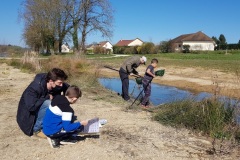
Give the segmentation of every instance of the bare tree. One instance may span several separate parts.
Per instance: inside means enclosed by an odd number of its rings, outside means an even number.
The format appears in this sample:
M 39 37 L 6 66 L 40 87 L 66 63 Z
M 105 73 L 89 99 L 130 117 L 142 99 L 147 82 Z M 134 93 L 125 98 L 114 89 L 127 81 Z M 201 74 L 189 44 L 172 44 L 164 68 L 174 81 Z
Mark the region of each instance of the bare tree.
M 70 17 L 67 11 L 68 7 L 71 7 L 68 5 L 70 0 L 25 0 L 23 4 L 24 6 L 24 10 L 22 14 L 22 18 L 24 19 L 25 24 L 25 28 L 23 36 L 28 45 L 32 47 L 36 42 L 35 42 L 33 37 L 37 37 L 38 41 L 40 40 L 41 45 L 49 51 L 50 49 L 54 47 L 54 44 L 58 43 L 58 51 L 61 52 L 61 46 L 65 37 L 69 31 L 70 31 L 72 26 L 68 24 L 70 23 Z
M 111 37 L 112 35 L 112 27 L 113 15 L 113 11 L 110 2 L 107 0 L 81 0 L 82 2 L 82 20 L 80 25 L 81 33 L 81 50 L 85 53 L 86 50 L 85 47 L 86 38 L 88 34 L 95 31 L 98 31 L 103 34 L 101 35 L 104 37 Z

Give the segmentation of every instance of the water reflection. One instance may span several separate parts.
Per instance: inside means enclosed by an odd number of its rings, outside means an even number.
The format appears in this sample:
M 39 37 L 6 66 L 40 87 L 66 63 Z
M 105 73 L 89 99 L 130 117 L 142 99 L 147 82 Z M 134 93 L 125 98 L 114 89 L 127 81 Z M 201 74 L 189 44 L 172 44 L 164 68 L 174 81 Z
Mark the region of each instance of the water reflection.
M 171 102 L 182 100 L 189 98 L 194 99 L 197 101 L 201 100 L 205 98 L 208 98 L 212 96 L 211 94 L 204 92 L 202 92 L 198 94 L 194 94 L 188 91 L 176 88 L 177 87 L 173 87 L 152 83 L 152 92 L 150 98 L 151 103 L 153 103 L 153 105 L 158 105 Z M 114 91 L 118 93 L 121 93 L 121 80 L 116 78 L 99 78 L 99 80 L 100 84 L 104 86 L 106 88 Z M 134 80 L 130 80 L 129 83 L 129 93 L 132 94 L 133 97 L 137 97 L 141 90 L 142 90 L 142 86 L 140 87 L 138 86 Z

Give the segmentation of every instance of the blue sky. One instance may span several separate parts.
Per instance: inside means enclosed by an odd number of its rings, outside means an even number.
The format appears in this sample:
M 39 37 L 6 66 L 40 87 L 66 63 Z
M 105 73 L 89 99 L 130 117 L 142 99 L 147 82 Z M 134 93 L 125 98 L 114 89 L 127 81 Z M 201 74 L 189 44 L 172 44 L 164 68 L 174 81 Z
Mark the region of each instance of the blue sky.
M 138 37 L 144 41 L 149 41 L 158 44 L 160 41 L 172 39 L 182 34 L 192 33 L 201 31 L 211 37 L 214 36 L 219 37 L 220 34 L 224 34 L 228 43 L 237 43 L 240 39 L 240 0 L 185 0 L 179 1 L 181 0 L 110 0 L 114 10 L 114 21 L 113 28 L 114 30 L 112 39 L 105 39 L 98 33 L 93 33 L 87 37 L 87 43 L 103 41 L 104 40 L 109 40 L 113 44 L 117 43 L 119 39 L 134 39 Z M 18 15 L 18 11 L 21 7 L 21 0 L 1 0 L 0 11 L 0 17 L 1 21 L 0 28 L 0 44 L 8 44 L 24 46 L 24 41 L 22 40 L 23 22 L 19 21 Z

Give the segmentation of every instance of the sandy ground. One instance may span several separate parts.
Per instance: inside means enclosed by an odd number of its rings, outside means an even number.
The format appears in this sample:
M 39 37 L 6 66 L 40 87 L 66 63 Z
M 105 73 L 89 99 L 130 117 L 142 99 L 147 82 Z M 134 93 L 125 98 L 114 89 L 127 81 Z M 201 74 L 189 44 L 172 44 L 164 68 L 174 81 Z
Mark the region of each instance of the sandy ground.
M 118 97 L 113 94 L 107 97 L 102 93 L 93 93 L 85 94 L 77 103 L 73 105 L 76 114 L 80 120 L 95 117 L 103 118 L 108 120 L 107 124 L 101 128 L 100 138 L 88 138 L 73 145 L 66 145 L 62 146 L 58 149 L 51 149 L 46 139 L 39 138 L 34 136 L 30 137 L 23 134 L 16 122 L 16 113 L 19 100 L 23 91 L 33 78 L 33 74 L 22 73 L 20 70 L 11 68 L 5 64 L 0 64 L 0 100 L 1 104 L 0 111 L 0 151 L 1 159 L 7 160 L 18 159 L 47 159 L 51 160 L 56 159 L 68 159 L 101 160 L 126 159 L 134 159 L 141 160 L 146 159 L 159 160 L 163 159 L 167 160 L 194 159 L 239 159 L 240 157 L 237 148 L 231 149 L 231 153 L 224 152 L 220 153 L 217 147 L 217 154 L 207 154 L 206 150 L 211 150 L 212 146 L 212 141 L 208 138 L 193 134 L 189 131 L 185 129 L 178 129 L 162 125 L 151 120 L 151 114 L 145 111 L 139 110 L 125 110 L 128 105 Z M 185 81 L 184 76 L 182 80 L 180 75 L 169 72 L 163 80 L 169 81 L 169 77 L 176 80 L 178 77 L 180 81 Z M 211 81 L 203 80 L 207 85 Z

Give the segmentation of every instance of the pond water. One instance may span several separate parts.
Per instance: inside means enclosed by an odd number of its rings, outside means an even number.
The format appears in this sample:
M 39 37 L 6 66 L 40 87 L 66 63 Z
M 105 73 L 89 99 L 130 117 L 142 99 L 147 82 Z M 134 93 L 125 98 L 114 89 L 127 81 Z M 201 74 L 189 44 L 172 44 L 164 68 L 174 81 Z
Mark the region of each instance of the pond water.
M 171 102 L 178 101 L 186 99 L 193 99 L 197 101 L 200 101 L 206 98 L 209 98 L 214 95 L 206 92 L 200 92 L 202 93 L 195 94 L 189 91 L 180 89 L 175 87 L 168 86 L 152 83 L 152 90 L 150 98 L 151 103 L 156 106 L 159 105 Z M 115 92 L 121 94 L 121 89 L 122 85 L 121 84 L 121 80 L 117 78 L 99 78 L 99 83 L 106 88 Z M 140 87 L 136 84 L 135 80 L 129 80 L 129 94 L 135 98 L 137 97 L 143 88 L 140 85 Z M 225 102 L 232 103 L 232 104 L 236 103 L 236 100 L 233 100 L 223 96 L 219 98 L 219 100 Z

